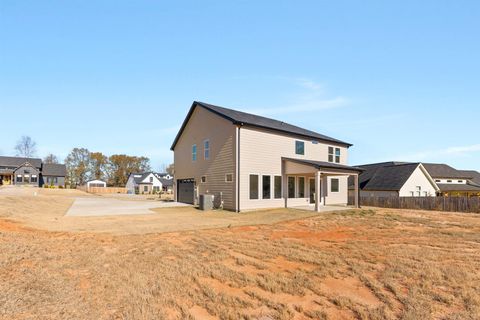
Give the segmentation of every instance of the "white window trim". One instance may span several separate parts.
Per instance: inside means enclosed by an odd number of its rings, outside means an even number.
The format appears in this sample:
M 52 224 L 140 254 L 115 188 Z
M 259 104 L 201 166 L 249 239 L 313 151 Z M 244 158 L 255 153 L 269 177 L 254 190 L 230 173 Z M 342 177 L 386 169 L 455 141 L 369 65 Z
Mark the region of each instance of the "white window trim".
M 340 191 L 340 179 L 338 178 L 331 178 L 329 182 L 330 185 L 328 189 L 329 189 L 330 193 L 339 193 Z M 338 191 L 332 191 L 332 187 L 333 185 L 332 181 L 335 180 L 333 179 L 338 180 Z
M 205 139 L 203 142 L 204 151 L 203 152 L 204 156 L 204 160 L 210 160 L 210 154 L 211 148 L 210 141 L 209 139 Z M 205 146 L 208 141 L 208 148 L 205 147 Z M 206 155 L 208 149 L 208 158 Z
M 305 141 L 301 140 L 295 140 L 295 155 L 298 156 L 305 156 L 306 152 L 306 145 Z M 297 142 L 303 143 L 303 154 L 299 153 L 297 153 Z
M 201 184 L 204 184 L 208 182 L 208 180 L 206 176 L 201 176 L 200 181 Z M 203 181 L 203 178 L 205 178 L 205 181 Z
M 298 188 L 297 184 L 297 180 L 296 176 L 289 175 L 288 177 L 287 175 L 287 187 L 286 185 L 287 191 L 287 199 L 296 199 L 297 197 L 297 188 Z M 289 178 L 294 178 L 294 197 L 292 198 L 290 197 L 289 190 Z
M 306 177 L 304 176 L 297 176 L 296 179 L 296 198 L 299 199 L 305 199 L 306 193 Z M 304 180 L 304 184 L 303 197 L 300 197 L 299 191 L 300 193 L 300 187 L 299 182 L 300 178 L 303 178 Z
M 261 189 L 262 183 L 261 185 L 261 180 L 262 174 L 256 173 L 249 173 L 248 176 L 248 186 L 249 184 L 248 193 L 248 200 L 251 201 L 259 201 L 263 200 L 262 198 Z M 250 194 L 251 194 L 250 183 L 250 176 L 253 176 L 251 175 L 255 175 L 258 177 L 257 186 L 258 194 L 258 198 L 256 199 L 251 199 Z
M 228 173 L 226 174 L 225 175 L 225 182 L 228 183 L 233 183 L 233 175 L 232 173 Z M 227 176 L 231 176 L 232 178 L 232 180 L 230 181 L 228 181 Z
M 192 162 L 196 162 L 198 158 L 198 147 L 195 143 L 194 145 L 193 143 L 191 151 L 191 156 Z M 194 153 L 194 149 L 195 147 L 195 151 Z M 195 157 L 193 156 L 194 154 L 195 156 Z
M 273 198 L 271 199 L 277 200 L 282 199 L 284 198 L 283 191 L 283 179 L 282 175 L 278 175 L 272 175 L 273 183 Z M 278 177 L 279 177 L 281 181 L 280 188 L 280 196 L 278 199 L 275 195 L 275 178 Z
M 262 174 L 261 177 L 262 177 L 261 182 L 261 193 L 262 191 L 261 198 L 263 200 L 271 200 L 275 198 L 272 198 L 272 175 L 268 174 Z M 263 177 L 267 177 L 268 175 L 270 182 L 270 197 L 268 198 L 264 198 L 263 195 Z

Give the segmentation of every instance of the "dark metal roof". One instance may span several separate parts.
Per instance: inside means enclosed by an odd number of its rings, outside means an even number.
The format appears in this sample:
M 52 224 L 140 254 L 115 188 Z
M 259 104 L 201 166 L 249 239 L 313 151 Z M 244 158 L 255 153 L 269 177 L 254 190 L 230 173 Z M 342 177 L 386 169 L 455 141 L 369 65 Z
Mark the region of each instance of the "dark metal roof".
M 160 182 L 161 182 L 163 187 L 166 187 L 173 186 L 173 179 L 168 179 L 160 178 Z
M 432 178 L 441 178 L 464 179 L 469 179 L 473 178 L 471 175 L 461 171 L 455 169 L 450 166 L 445 164 L 425 163 L 423 164 L 425 168 L 429 173 Z
M 457 184 L 451 183 L 453 184 L 437 184 L 438 188 L 439 187 L 442 192 L 465 192 L 469 191 L 474 192 L 480 192 L 480 186 L 469 184 Z
M 364 171 L 364 169 L 358 167 L 354 167 L 350 166 L 327 162 L 310 160 L 299 159 L 289 158 L 282 157 L 282 160 L 287 161 L 289 161 L 309 166 L 311 166 L 319 170 L 326 169 L 332 169 L 344 172 L 347 172 L 360 173 Z
M 42 160 L 37 158 L 14 157 L 1 156 L 0 157 L 0 167 L 14 167 L 16 168 L 22 165 L 27 162 L 34 167 L 38 169 L 40 169 L 42 165 Z
M 285 133 L 287 134 L 301 136 L 306 138 L 329 142 L 348 147 L 353 145 L 306 129 L 305 129 L 280 121 L 256 115 L 201 102 L 194 101 L 186 118 L 171 147 L 172 152 L 173 151 L 185 128 L 194 110 L 197 106 L 201 107 L 231 122 L 236 125 L 248 125 L 261 128 L 273 130 Z
M 363 180 L 363 188 L 361 184 L 361 190 L 380 191 L 399 191 L 410 177 L 415 170 L 419 165 L 419 163 L 411 163 L 409 164 L 387 165 L 376 169 L 375 172 L 368 181 Z
M 44 176 L 48 176 L 65 177 L 66 175 L 66 166 L 63 164 L 43 164 L 42 171 L 42 175 Z

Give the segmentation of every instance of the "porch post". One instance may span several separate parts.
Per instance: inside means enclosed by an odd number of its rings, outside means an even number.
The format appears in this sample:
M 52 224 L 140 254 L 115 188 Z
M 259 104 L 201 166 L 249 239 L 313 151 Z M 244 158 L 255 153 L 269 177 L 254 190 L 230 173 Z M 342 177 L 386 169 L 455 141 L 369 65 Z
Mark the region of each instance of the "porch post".
M 360 175 L 356 174 L 354 176 L 354 188 L 355 198 L 355 202 L 354 204 L 356 208 L 360 208 L 359 199 L 359 176 Z
M 320 212 L 321 204 L 321 193 L 320 195 L 321 187 L 321 173 L 322 172 L 318 171 L 316 172 L 315 173 L 315 210 L 316 212 Z
M 282 189 L 284 200 L 284 202 L 285 208 L 288 208 L 288 181 L 286 171 L 286 163 L 283 159 L 282 162 L 282 166 L 281 170 L 282 176 Z

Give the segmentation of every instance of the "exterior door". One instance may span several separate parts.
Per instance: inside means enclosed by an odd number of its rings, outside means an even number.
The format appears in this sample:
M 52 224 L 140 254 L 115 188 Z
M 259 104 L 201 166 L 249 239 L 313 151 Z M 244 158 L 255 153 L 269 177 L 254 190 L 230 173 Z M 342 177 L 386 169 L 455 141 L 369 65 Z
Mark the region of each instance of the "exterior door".
M 309 179 L 309 191 L 310 203 L 313 204 L 315 203 L 315 179 Z
M 178 190 L 177 188 L 178 192 L 177 200 L 181 203 L 194 204 L 194 180 L 192 179 L 183 179 L 181 180 L 177 180 Z

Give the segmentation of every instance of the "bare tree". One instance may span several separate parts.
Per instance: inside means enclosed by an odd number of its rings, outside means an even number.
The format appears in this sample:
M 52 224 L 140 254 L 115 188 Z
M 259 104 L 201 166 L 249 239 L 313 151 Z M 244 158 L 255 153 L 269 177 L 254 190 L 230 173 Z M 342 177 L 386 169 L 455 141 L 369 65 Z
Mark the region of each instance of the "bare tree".
M 22 136 L 20 140 L 17 143 L 15 147 L 16 153 L 17 156 L 22 157 L 29 158 L 35 156 L 36 152 L 36 142 L 35 142 L 28 136 Z
M 166 172 L 172 176 L 174 176 L 174 164 L 170 164 L 166 169 Z
M 59 162 L 58 157 L 56 155 L 49 153 L 51 154 L 49 154 L 44 158 L 43 162 L 47 164 L 58 164 Z

